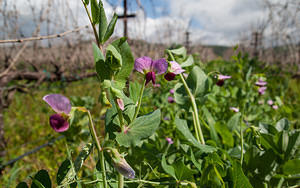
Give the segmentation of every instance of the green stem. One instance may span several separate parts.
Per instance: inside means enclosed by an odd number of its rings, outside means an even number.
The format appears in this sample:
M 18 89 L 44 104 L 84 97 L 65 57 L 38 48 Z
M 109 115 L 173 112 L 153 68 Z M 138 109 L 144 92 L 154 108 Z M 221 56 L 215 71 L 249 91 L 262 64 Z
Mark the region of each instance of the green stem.
M 182 74 L 180 74 L 180 77 L 183 84 L 190 98 L 195 117 L 194 120 L 195 120 L 194 123 L 195 131 L 197 128 L 198 132 L 198 137 L 199 137 L 201 142 L 199 143 L 204 144 L 205 144 L 205 142 L 201 128 L 200 122 L 199 119 L 199 115 L 195 99 L 188 86 Z
M 241 149 L 241 155 L 240 162 L 242 166 L 243 162 L 243 157 L 244 153 L 243 155 L 244 145 L 243 147 L 244 143 L 243 136 L 242 126 L 242 122 L 240 122 L 240 135 Z
M 98 139 L 94 125 L 91 114 L 89 110 L 87 110 L 88 115 L 89 119 L 89 128 L 92 135 L 92 137 L 95 143 L 96 143 L 96 147 L 98 151 L 98 155 L 100 162 L 102 172 L 103 186 L 105 188 L 107 188 L 106 172 L 105 167 L 105 163 L 104 154 L 99 141 Z
M 145 87 L 146 81 L 146 77 L 143 82 L 142 88 L 141 88 L 139 96 L 138 104 L 134 115 L 132 121 L 133 122 L 136 118 L 139 112 L 142 100 L 143 94 Z
M 124 176 L 122 174 L 118 173 L 118 188 L 123 188 L 124 186 Z
M 97 45 L 101 50 L 102 52 L 102 47 L 99 42 L 99 39 L 97 31 L 94 23 L 93 22 L 90 14 L 86 4 L 85 4 L 84 0 L 82 0 L 82 2 L 84 6 L 90 22 L 92 26 L 95 37 L 97 44 Z
M 199 143 L 201 143 L 199 135 L 199 133 L 198 129 L 195 125 L 196 120 L 195 117 L 196 119 L 195 114 L 193 111 L 192 114 L 194 124 L 194 128 L 196 132 L 196 139 L 197 139 Z
M 182 74 L 178 74 L 180 75 L 180 78 L 190 98 L 190 102 L 191 101 L 194 114 L 195 118 L 193 118 L 194 128 L 196 132 L 197 138 L 198 136 L 198 140 L 201 144 L 205 144 L 205 142 L 201 128 L 199 117 L 199 115 L 195 99 L 188 86 Z M 167 52 L 173 61 L 175 61 L 175 59 L 172 53 L 168 50 Z

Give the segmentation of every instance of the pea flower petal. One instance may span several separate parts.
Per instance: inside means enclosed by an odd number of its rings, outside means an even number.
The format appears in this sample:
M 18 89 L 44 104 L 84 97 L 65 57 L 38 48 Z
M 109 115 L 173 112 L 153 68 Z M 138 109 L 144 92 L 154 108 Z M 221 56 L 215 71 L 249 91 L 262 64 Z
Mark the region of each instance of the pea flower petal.
M 60 114 L 62 113 L 69 114 L 71 110 L 71 104 L 68 98 L 62 95 L 58 94 L 51 94 L 44 96 L 43 99 L 56 113 Z
M 173 97 L 169 96 L 167 100 L 168 100 L 169 103 L 174 103 L 175 101 Z
M 166 140 L 168 143 L 169 145 L 170 143 L 170 145 L 174 143 L 172 139 L 167 137 Z
M 176 74 L 180 74 L 184 72 L 185 70 L 181 68 L 181 67 L 177 62 L 173 61 L 170 62 L 171 66 L 171 70 L 174 74 L 178 75 Z
M 155 84 L 155 81 L 156 77 L 154 72 L 148 72 L 146 75 L 146 81 L 145 85 L 147 85 L 151 80 L 153 85 Z
M 122 99 L 119 98 L 116 100 L 119 107 L 123 112 L 125 108 L 124 107 L 124 103 Z
M 264 94 L 267 88 L 268 87 L 260 87 L 258 90 L 259 94 L 262 95 Z
M 152 63 L 152 59 L 150 57 L 144 56 L 145 57 L 137 58 L 135 61 L 134 67 L 135 69 L 136 70 L 141 73 L 144 74 L 146 72 L 147 72 L 151 71 Z
M 153 61 L 152 68 L 153 68 L 152 71 L 153 69 L 156 73 L 157 74 L 159 75 L 165 73 L 167 71 L 168 65 L 167 61 L 164 59 L 160 59 Z
M 270 100 L 267 101 L 268 105 L 272 106 L 274 102 L 270 99 Z
M 262 80 L 263 79 L 259 79 L 256 83 L 255 81 L 255 85 L 261 87 L 268 85 L 267 84 L 267 82 Z
M 49 120 L 50 124 L 50 126 L 55 130 L 53 131 L 59 132 L 63 132 L 67 130 L 68 130 L 69 126 L 69 124 L 67 120 L 65 118 L 58 114 L 55 114 L 51 115 Z

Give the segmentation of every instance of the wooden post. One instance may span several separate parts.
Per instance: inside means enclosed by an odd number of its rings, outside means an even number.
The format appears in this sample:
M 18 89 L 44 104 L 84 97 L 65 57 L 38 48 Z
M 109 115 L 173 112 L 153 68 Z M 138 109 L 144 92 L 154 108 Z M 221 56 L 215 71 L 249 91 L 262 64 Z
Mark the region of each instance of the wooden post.
M 260 45 L 261 47 L 262 39 L 261 33 L 257 32 L 253 32 L 252 35 L 252 40 L 251 44 L 253 47 L 253 55 L 254 57 L 258 57 L 259 55 L 259 51 L 258 49 Z
M 186 38 L 185 41 L 185 45 L 187 49 L 188 50 L 189 50 L 190 44 L 189 35 L 190 37 L 190 33 L 191 32 L 187 31 L 185 33 Z
M 127 20 L 128 18 L 132 18 L 136 16 L 135 14 L 127 14 L 127 8 L 128 10 L 127 4 L 127 0 L 124 0 L 123 3 L 124 10 L 123 15 L 118 15 L 119 20 L 120 19 L 123 19 L 124 27 L 124 36 L 127 37 L 128 37 L 128 27 Z

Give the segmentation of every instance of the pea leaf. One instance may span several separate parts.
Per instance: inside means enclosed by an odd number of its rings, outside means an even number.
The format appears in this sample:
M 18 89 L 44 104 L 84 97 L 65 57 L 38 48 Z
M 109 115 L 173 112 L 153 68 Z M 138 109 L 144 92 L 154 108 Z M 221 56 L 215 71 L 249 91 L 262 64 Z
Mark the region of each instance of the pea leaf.
M 126 41 L 126 38 L 122 37 L 124 38 L 121 38 L 112 42 L 112 45 L 118 50 L 121 55 L 122 59 L 122 66 L 120 70 L 120 71 L 117 72 L 115 76 L 115 80 L 119 82 L 125 83 L 133 69 L 134 64 L 134 60 L 130 47 Z
M 97 74 L 99 77 L 101 82 L 103 82 L 105 79 L 110 80 L 111 80 L 113 73 L 113 72 L 110 67 L 109 64 L 106 63 L 104 57 L 102 53 L 98 47 L 94 42 L 93 44 L 93 50 L 94 58 L 96 69 Z
M 31 184 L 31 188 L 38 188 L 42 187 L 47 188 L 51 188 L 52 186 L 51 180 L 49 175 L 47 171 L 45 170 L 40 170 L 40 172 L 39 170 L 35 176 L 34 175 L 32 186 Z
M 114 31 L 114 30 L 118 17 L 116 13 L 114 13 L 113 17 L 110 22 L 106 30 L 105 34 L 103 38 L 102 43 L 104 43 L 110 38 Z
M 249 181 L 247 177 L 244 174 L 241 166 L 238 162 L 234 161 L 231 162 L 233 162 L 232 167 L 232 173 L 233 187 L 236 188 L 242 188 L 240 187 L 247 188 L 252 188 L 252 186 Z
M 93 24 L 95 24 L 99 23 L 99 21 L 100 9 L 98 5 L 97 0 L 91 0 L 91 8 L 92 18 Z
M 134 146 L 138 145 L 141 141 L 143 139 L 145 139 L 149 137 L 155 132 L 159 125 L 161 120 L 161 113 L 159 109 L 149 114 L 139 117 L 132 122 L 129 127 L 126 133 L 122 132 L 123 133 L 115 133 L 116 135 L 116 139 L 119 144 L 119 145 L 127 147 Z
M 85 161 L 85 160 L 89 155 L 93 148 L 93 145 L 91 143 L 87 143 L 82 149 L 78 156 L 77 157 L 74 162 L 74 167 L 76 172 L 78 172 L 82 166 L 84 161 Z
M 206 153 L 210 153 L 216 151 L 216 148 L 215 148 L 211 146 L 200 144 L 195 138 L 190 131 L 187 125 L 187 124 L 186 120 L 184 120 L 176 118 L 175 120 L 175 124 L 180 133 L 186 138 L 186 140 L 194 146 L 201 150 L 202 152 Z
M 230 118 L 227 124 L 227 126 L 231 132 L 232 131 L 235 130 L 239 128 L 240 122 L 241 113 L 239 112 L 237 113 Z
M 175 170 L 173 166 L 172 165 L 168 165 L 166 161 L 165 154 L 162 156 L 162 159 L 161 164 L 164 171 L 170 175 L 175 179 L 177 180 L 177 178 L 175 174 Z
M 99 41 L 100 39 L 99 43 L 103 44 L 104 43 L 103 40 L 104 37 L 107 29 L 107 19 L 103 5 L 102 0 L 100 0 L 99 5 Z

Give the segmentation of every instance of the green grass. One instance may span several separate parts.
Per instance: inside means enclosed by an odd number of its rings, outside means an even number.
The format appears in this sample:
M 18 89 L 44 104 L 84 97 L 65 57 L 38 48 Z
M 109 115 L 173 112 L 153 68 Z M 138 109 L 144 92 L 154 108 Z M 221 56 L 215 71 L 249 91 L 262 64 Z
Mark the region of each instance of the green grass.
M 72 96 L 90 96 L 97 99 L 99 91 L 99 86 L 95 79 L 86 79 L 88 80 L 74 82 L 63 86 L 58 83 L 50 84 L 45 84 L 37 89 L 34 89 L 27 93 L 16 93 L 13 100 L 8 109 L 6 109 L 4 113 L 5 133 L 5 137 L 7 141 L 7 154 L 3 161 L 4 163 L 21 155 L 36 147 L 46 143 L 53 138 L 57 137 L 61 135 L 53 131 L 48 122 L 49 121 L 49 117 L 53 112 L 42 99 L 43 96 L 50 93 L 59 93 L 69 97 Z M 25 157 L 17 162 L 13 167 L 6 167 L 0 179 L 0 187 L 6 187 L 11 177 L 15 180 L 10 185 L 11 187 L 15 186 L 15 183 L 26 180 L 31 175 L 41 169 L 45 169 L 49 171 L 51 179 L 55 180 L 55 174 L 60 164 L 65 158 L 66 149 L 64 139 L 63 139 L 56 142 L 51 146 L 46 147 L 35 153 Z M 92 110 L 96 113 L 100 111 L 99 105 Z M 15 177 L 11 175 L 15 173 Z

